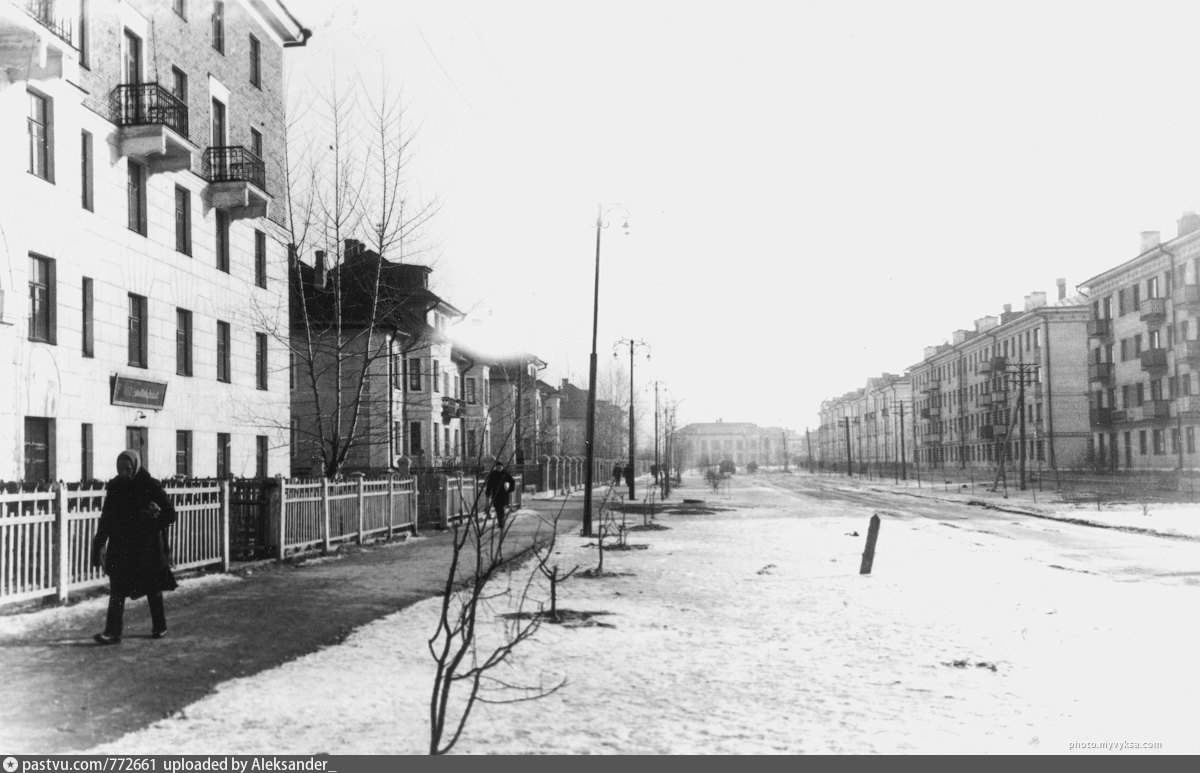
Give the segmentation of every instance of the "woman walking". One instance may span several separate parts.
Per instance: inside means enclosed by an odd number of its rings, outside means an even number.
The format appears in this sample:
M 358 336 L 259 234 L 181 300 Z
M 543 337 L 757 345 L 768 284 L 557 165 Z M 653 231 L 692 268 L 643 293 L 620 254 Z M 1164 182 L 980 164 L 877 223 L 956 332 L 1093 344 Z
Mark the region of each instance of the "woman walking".
M 152 618 L 151 638 L 162 638 L 167 630 L 162 592 L 178 587 L 171 571 L 167 530 L 177 517 L 175 509 L 159 483 L 143 467 L 139 453 L 131 449 L 122 452 L 117 459 L 117 475 L 108 482 L 98 529 L 92 543 L 91 560 L 93 567 L 102 568 L 110 579 L 110 596 L 104 631 L 92 637 L 100 645 L 118 644 L 122 636 L 125 599 L 146 595 Z

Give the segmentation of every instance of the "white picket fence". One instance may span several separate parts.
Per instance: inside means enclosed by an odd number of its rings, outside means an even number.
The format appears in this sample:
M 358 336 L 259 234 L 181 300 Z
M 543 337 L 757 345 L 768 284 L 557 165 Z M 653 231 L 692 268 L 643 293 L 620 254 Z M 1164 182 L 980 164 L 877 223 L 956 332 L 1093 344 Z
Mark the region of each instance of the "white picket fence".
M 494 517 L 485 493 L 485 479 L 464 475 L 446 477 L 445 486 L 440 493 L 443 498 L 441 510 L 441 525 L 444 529 L 454 522 L 472 516 L 486 518 Z M 523 475 L 514 474 L 515 488 L 510 494 L 510 508 L 515 510 L 522 505 Z
M 380 480 L 332 481 L 293 482 L 283 481 L 280 487 L 280 505 L 272 515 L 274 519 L 272 534 L 274 544 L 279 546 L 278 556 L 281 560 L 287 553 L 319 548 L 328 551 L 333 545 L 353 540 L 361 543 L 368 538 L 389 537 L 400 531 L 418 532 L 417 492 L 414 480 L 388 477 Z

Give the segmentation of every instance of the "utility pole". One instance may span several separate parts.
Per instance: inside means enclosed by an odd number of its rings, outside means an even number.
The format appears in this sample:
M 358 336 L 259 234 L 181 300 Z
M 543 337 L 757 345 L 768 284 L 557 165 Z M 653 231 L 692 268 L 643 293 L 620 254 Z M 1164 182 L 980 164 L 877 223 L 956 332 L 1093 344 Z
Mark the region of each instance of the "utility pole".
M 814 471 L 814 460 L 812 451 L 810 431 L 807 426 L 805 432 L 809 466 L 809 472 L 811 475 Z
M 907 476 L 905 452 L 904 410 L 904 406 L 903 402 L 898 402 L 900 427 L 899 428 L 900 458 L 901 468 L 900 476 L 902 480 L 907 481 Z
M 919 459 L 919 453 L 916 430 L 917 428 L 917 423 L 914 416 L 914 419 L 911 425 L 914 449 L 914 465 L 918 487 L 921 488 L 921 481 Z
M 850 421 L 849 417 L 843 417 L 841 421 L 844 423 L 845 430 L 846 448 L 847 471 L 848 477 L 853 477 L 850 437 Z
M 784 466 L 784 471 L 789 472 L 788 448 L 787 443 L 787 431 L 786 428 L 782 431 L 782 442 Z
M 636 499 L 635 489 L 636 465 L 635 451 L 636 452 L 634 385 L 634 351 L 636 346 L 642 346 L 649 349 L 649 345 L 640 340 L 622 339 L 614 345 L 619 346 L 627 343 L 629 347 L 630 371 L 629 439 L 628 464 L 630 471 L 628 483 L 628 495 L 630 503 Z
M 655 467 L 656 472 L 655 476 L 660 489 L 660 494 L 662 494 L 662 473 L 659 454 L 659 383 L 656 379 L 655 384 L 655 410 L 654 427 L 655 445 L 654 449 Z

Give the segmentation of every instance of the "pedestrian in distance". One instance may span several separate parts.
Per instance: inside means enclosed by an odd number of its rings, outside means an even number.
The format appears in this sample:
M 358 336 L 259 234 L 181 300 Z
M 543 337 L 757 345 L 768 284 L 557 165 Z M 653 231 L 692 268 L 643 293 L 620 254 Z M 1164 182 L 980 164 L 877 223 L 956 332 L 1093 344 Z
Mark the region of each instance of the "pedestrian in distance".
M 175 508 L 158 481 L 149 475 L 137 450 L 128 449 L 117 457 L 117 475 L 106 484 L 104 502 L 98 527 L 91 546 L 91 566 L 104 570 L 110 581 L 110 595 L 104 631 L 92 637 L 100 645 L 118 644 L 122 637 L 125 600 L 147 596 L 152 621 L 151 638 L 161 639 L 167 631 L 163 592 L 176 589 L 177 585 L 170 567 L 170 554 L 167 530 L 177 519 Z
M 619 487 L 621 484 L 623 474 L 621 464 L 614 464 L 612 471 L 613 483 L 613 487 Z
M 515 488 L 515 479 L 505 468 L 503 462 L 497 461 L 485 481 L 485 494 L 491 506 L 495 511 L 499 528 L 503 529 L 505 524 L 506 512 L 510 499 L 510 494 Z
M 634 467 L 630 464 L 626 464 L 623 470 L 625 482 L 627 486 L 632 486 L 634 479 Z

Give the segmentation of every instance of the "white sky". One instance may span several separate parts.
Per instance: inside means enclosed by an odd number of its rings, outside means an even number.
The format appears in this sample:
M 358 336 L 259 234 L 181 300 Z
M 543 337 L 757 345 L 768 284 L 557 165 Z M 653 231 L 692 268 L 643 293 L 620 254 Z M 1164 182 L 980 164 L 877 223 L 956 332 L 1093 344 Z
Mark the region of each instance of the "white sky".
M 373 78 L 384 68 L 420 122 L 415 193 L 445 201 L 430 236 L 439 246 L 435 289 L 506 339 L 548 360 L 547 380 L 587 381 L 597 203 L 618 201 L 630 211 L 631 233 L 610 228 L 603 233 L 598 351 L 603 365 L 619 338 L 643 339 L 653 346 L 653 360 L 637 364 L 639 390 L 657 378 L 680 400 L 680 421 L 749 421 L 797 428 L 816 425 L 820 400 L 856 388 L 881 371 L 899 372 L 921 360 L 922 349 L 1040 289 L 1054 297 L 1057 276 L 1070 288 L 1139 252 L 1139 231 L 1158 230 L 1171 239 L 1179 214 L 1200 204 L 1200 100 L 1193 98 L 1200 66 L 1193 42 L 1200 6 L 1184 2 L 1101 3 L 821 2 L 546 1 L 284 0 L 313 36 L 307 48 L 290 51 L 292 91 L 323 88 L 333 71 Z

